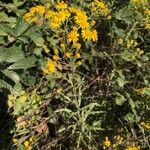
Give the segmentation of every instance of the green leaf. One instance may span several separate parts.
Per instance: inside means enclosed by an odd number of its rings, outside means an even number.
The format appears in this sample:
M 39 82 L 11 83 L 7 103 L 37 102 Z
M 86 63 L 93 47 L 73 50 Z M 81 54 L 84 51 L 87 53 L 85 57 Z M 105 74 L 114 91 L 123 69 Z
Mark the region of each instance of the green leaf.
M 123 38 L 125 37 L 125 31 L 122 29 L 116 29 L 115 32 L 116 33 L 118 37 Z
M 24 55 L 22 50 L 20 46 L 13 46 L 11 47 L 7 50 L 6 48 L 6 60 L 4 61 L 9 62 L 15 62 L 25 57 L 24 56 Z
M 7 36 L 7 34 L 3 28 L 1 24 L 0 26 L 0 36 Z
M 3 80 L 0 79 L 0 88 L 8 89 L 8 90 L 12 92 L 13 90 L 12 86 Z
M 25 150 L 24 146 L 22 145 L 18 145 L 17 150 Z
M 15 84 L 15 86 L 13 88 L 14 92 L 13 90 L 13 94 L 19 94 L 22 90 L 22 85 L 19 83 Z
M 123 105 L 123 104 L 126 100 L 124 96 L 121 94 L 117 92 L 115 92 L 117 96 L 115 100 L 116 104 L 120 106 Z
M 20 36 L 28 30 L 29 26 L 30 25 L 26 22 L 24 20 L 21 16 L 19 19 L 18 17 L 17 24 L 15 30 L 16 35 L 17 37 Z
M 25 35 L 29 37 L 37 46 L 43 46 L 44 44 L 44 40 L 41 35 L 39 29 L 39 27 L 38 29 L 35 25 L 34 27 L 32 27 L 27 31 Z
M 22 59 L 16 62 L 7 69 L 27 69 L 32 67 L 35 66 L 35 62 L 38 60 L 33 56 L 31 57 Z
M 16 84 L 19 83 L 20 79 L 19 75 L 14 71 L 11 71 L 7 69 L 6 69 L 2 71 L 5 75 L 16 83 Z
M 142 93 L 143 94 L 149 95 L 150 97 L 150 87 L 148 88 L 143 88 Z
M 16 22 L 16 18 L 14 17 L 8 17 L 8 15 L 6 13 L 2 12 L 0 12 L 0 22 L 11 22 L 15 23 Z
M 6 24 L 2 24 L 0 27 L 2 28 L 0 29 L 4 31 L 2 32 L 4 32 L 15 37 L 16 37 L 16 34 L 14 29 L 8 25 Z
M 37 46 L 43 46 L 44 44 L 44 40 L 41 36 L 40 34 L 36 33 L 30 36 L 30 37 Z
M 136 106 L 134 101 L 130 98 L 129 99 L 129 103 L 132 109 L 133 108 L 134 110 L 135 106 Z
M 8 53 L 6 51 L 8 50 L 4 49 L 0 49 L 0 62 L 2 62 L 6 60 L 7 56 Z

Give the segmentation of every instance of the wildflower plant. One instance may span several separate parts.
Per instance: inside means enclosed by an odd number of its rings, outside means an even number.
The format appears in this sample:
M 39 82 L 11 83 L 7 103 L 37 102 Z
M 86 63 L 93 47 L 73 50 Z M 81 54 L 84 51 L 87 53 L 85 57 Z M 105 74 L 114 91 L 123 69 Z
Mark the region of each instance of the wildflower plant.
M 150 148 L 150 122 L 149 114 L 150 106 L 150 82 L 149 62 L 150 54 L 149 50 L 150 32 L 150 4 L 148 0 L 130 0 L 125 2 L 112 0 L 39 0 L 25 0 L 21 2 L 18 0 L 13 0 L 13 2 L 0 2 L 0 36 L 0 87 L 5 96 L 7 102 L 8 112 L 15 122 L 11 128 L 9 136 L 6 136 L 12 145 L 8 146 L 2 141 L 5 140 L 3 133 L 0 139 L 0 149 L 19 149 L 24 150 L 39 149 L 43 150 L 48 149 L 76 149 L 97 150 L 101 149 L 112 150 L 141 150 Z

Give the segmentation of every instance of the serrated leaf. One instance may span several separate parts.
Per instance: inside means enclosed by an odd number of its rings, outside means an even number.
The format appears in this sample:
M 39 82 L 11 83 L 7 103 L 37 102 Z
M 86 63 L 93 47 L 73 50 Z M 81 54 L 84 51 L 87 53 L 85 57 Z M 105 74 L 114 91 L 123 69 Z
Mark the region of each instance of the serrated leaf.
M 28 57 L 30 58 L 25 58 L 20 60 L 16 62 L 7 69 L 27 69 L 32 67 L 35 66 L 35 62 L 38 60 L 34 57 Z
M 14 46 L 10 47 L 7 51 L 6 49 L 6 53 L 7 57 L 5 61 L 8 62 L 15 62 L 25 57 L 24 56 L 22 49 L 20 48 L 22 47 L 17 46 Z
M 44 44 L 44 40 L 39 32 L 40 32 L 38 28 L 35 26 L 31 28 L 26 32 L 26 34 L 25 35 L 29 37 L 37 46 L 43 46 Z
M 15 37 L 16 35 L 15 30 L 11 27 L 6 24 L 2 24 L 1 26 L 1 30 L 3 30 L 3 32 L 4 32 Z
M 11 22 L 15 23 L 16 22 L 16 18 L 14 17 L 8 17 L 8 15 L 6 13 L 2 12 L 0 12 L 0 22 Z
M 17 37 L 20 36 L 28 30 L 29 26 L 30 25 L 26 22 L 24 20 L 21 16 L 19 19 L 18 17 L 17 24 L 15 30 L 16 35 Z
M 37 46 L 43 46 L 44 44 L 44 40 L 41 36 L 40 34 L 36 33 L 34 35 L 30 36 L 30 37 Z

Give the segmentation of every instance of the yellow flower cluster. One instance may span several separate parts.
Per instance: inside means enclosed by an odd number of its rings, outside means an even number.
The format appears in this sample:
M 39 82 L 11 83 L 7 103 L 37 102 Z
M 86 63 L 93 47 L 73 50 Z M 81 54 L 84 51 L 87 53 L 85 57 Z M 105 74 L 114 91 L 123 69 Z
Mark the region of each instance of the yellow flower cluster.
M 139 48 L 136 48 L 136 53 L 139 55 L 143 54 L 145 52 Z
M 83 39 L 90 41 L 96 42 L 98 39 L 97 35 L 97 31 L 95 30 L 86 29 L 82 30 L 82 35 Z
M 141 122 L 141 125 L 145 128 L 150 130 L 150 121 L 146 123 L 145 122 Z
M 39 19 L 39 17 L 42 18 L 46 10 L 44 6 L 39 5 L 39 6 L 32 7 L 29 11 L 29 12 L 25 14 L 24 19 L 28 22 L 37 22 Z
M 127 40 L 127 48 L 136 47 L 138 44 L 136 40 L 134 40 L 130 39 L 132 40 Z
M 46 68 L 43 70 L 45 74 L 50 74 L 55 72 L 56 70 L 56 65 L 57 65 L 56 61 L 51 60 L 53 59 L 48 59 L 47 62 Z
M 68 6 L 69 5 L 64 2 L 63 1 L 61 2 L 56 4 L 55 8 L 54 9 L 50 8 L 53 6 L 51 6 L 48 8 L 43 6 L 39 6 L 33 7 L 30 9 L 28 13 L 26 13 L 24 17 L 27 22 L 29 22 L 38 23 L 40 19 L 41 20 L 44 22 L 44 21 L 50 25 L 50 27 L 54 28 L 55 29 L 60 28 L 63 23 L 68 19 L 69 21 L 69 17 L 72 15 L 74 17 L 70 18 L 75 20 L 71 21 L 76 23 L 76 27 L 71 27 L 74 29 L 70 31 L 67 36 L 67 40 L 69 43 L 73 42 L 73 46 L 78 48 L 79 49 L 78 39 L 80 35 L 78 29 L 82 28 L 80 29 L 82 30 L 81 32 L 82 38 L 85 40 L 96 42 L 97 40 L 97 32 L 96 30 L 92 30 L 91 28 L 96 22 L 93 20 L 88 21 L 89 17 L 87 15 L 85 11 L 79 8 L 72 7 Z M 104 8 L 102 9 L 106 11 L 106 7 L 103 2 L 95 1 L 97 7 L 99 7 L 99 9 Z
M 79 8 L 76 12 L 75 21 L 82 29 L 88 28 L 89 26 L 89 24 L 87 20 L 88 20 L 88 18 L 85 11 L 81 11 Z
M 71 58 L 73 55 L 73 53 L 71 52 L 67 52 L 63 55 L 67 58 Z M 81 54 L 79 53 L 75 53 L 75 55 L 74 55 L 76 59 L 77 59 L 81 58 Z
M 25 141 L 24 144 L 25 150 L 32 150 L 32 146 L 34 142 L 33 137 L 31 137 Z
M 65 3 L 64 2 L 64 1 L 61 2 L 56 5 L 56 8 L 59 10 L 63 10 L 67 9 L 68 5 Z
M 134 91 L 140 94 L 144 94 L 145 92 L 143 91 L 150 91 L 150 87 L 143 87 L 145 88 L 134 89 Z
M 103 143 L 103 149 L 106 149 L 111 147 L 111 141 L 107 138 L 109 137 L 105 137 L 105 141 Z
M 53 28 L 59 28 L 70 15 L 69 11 L 65 9 L 68 7 L 66 6 L 68 5 L 63 2 L 56 4 L 56 7 L 58 11 L 47 10 L 46 7 L 42 6 L 36 6 L 31 8 L 28 13 L 25 14 L 24 19 L 28 22 L 35 23 L 39 21 L 39 20 L 43 20 L 43 22 L 46 18 L 48 23 L 49 21 L 50 26 Z
M 81 57 L 81 54 L 77 52 L 77 54 L 76 52 L 74 56 L 72 52 L 67 52 L 63 55 L 68 59 L 69 59 L 73 57 L 77 60 L 76 63 L 77 65 L 81 65 L 82 63 L 81 59 L 80 61 Z
M 135 144 L 133 145 L 127 146 L 125 150 L 140 150 L 140 146 L 136 146 Z
M 137 59 L 135 58 L 143 54 L 145 52 L 139 48 L 136 48 L 136 49 L 135 53 L 131 56 L 132 60 L 133 60 Z
M 115 137 L 114 135 L 114 142 L 113 143 L 107 138 L 109 137 L 105 137 L 105 141 L 103 143 L 103 149 L 111 149 L 115 150 L 117 147 L 119 145 L 123 143 L 123 139 L 120 135 L 116 135 Z
M 108 15 L 109 14 L 109 10 L 106 4 L 101 0 L 94 0 L 94 2 L 92 4 L 92 10 L 95 12 L 99 12 L 103 15 Z
M 146 15 L 150 16 L 150 9 L 146 8 L 144 12 Z
M 70 13 L 66 10 L 60 10 L 62 11 L 55 12 L 51 12 L 51 14 L 49 11 L 47 15 L 46 13 L 46 15 L 49 20 L 49 25 L 53 28 L 59 28 L 65 21 L 70 15 Z
M 71 11 L 71 12 L 75 13 L 75 18 L 74 16 L 75 22 L 80 28 L 81 26 L 82 32 L 81 32 L 82 34 L 82 38 L 85 40 L 96 42 L 97 40 L 97 31 L 95 30 L 91 30 L 90 27 L 90 23 L 88 21 L 88 17 L 85 11 L 78 9 L 72 9 L 74 8 L 70 9 Z M 74 46 L 78 40 L 79 33 L 78 35 L 77 30 L 78 29 L 74 29 L 74 30 L 70 32 L 68 36 L 68 41 L 70 41 L 68 42 L 73 41 Z M 95 24 L 95 22 L 93 19 L 91 22 L 91 26 Z

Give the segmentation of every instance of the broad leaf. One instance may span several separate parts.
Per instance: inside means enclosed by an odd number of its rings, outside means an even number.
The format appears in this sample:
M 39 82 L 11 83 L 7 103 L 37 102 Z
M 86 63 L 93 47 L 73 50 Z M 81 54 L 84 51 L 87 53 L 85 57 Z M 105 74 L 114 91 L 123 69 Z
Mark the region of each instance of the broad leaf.
M 34 57 L 25 58 L 20 60 L 16 62 L 12 65 L 8 68 L 10 69 L 27 69 L 32 67 L 35 66 L 35 62 L 38 60 L 33 56 Z

